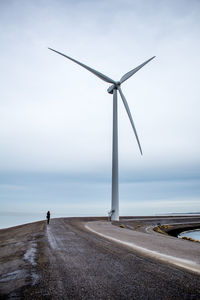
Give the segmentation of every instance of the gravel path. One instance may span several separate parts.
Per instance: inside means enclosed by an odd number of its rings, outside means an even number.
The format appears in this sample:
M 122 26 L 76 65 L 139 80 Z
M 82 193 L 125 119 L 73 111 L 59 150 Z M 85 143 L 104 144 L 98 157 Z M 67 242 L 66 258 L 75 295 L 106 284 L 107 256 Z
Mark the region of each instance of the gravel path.
M 157 300 L 168 299 L 200 299 L 200 277 L 192 272 L 187 272 L 176 267 L 164 264 L 144 256 L 118 244 L 107 240 L 85 229 L 85 223 L 78 219 L 53 219 L 49 226 L 44 225 L 43 235 L 37 240 L 36 253 L 32 250 L 29 253 L 31 257 L 29 263 L 31 267 L 30 272 L 36 272 L 39 280 L 29 282 L 29 284 L 15 291 L 16 299 L 125 299 L 153 299 Z M 36 265 L 31 264 L 31 258 L 33 259 L 36 254 Z M 8 299 L 12 295 L 8 293 L 6 298 L 1 299 Z

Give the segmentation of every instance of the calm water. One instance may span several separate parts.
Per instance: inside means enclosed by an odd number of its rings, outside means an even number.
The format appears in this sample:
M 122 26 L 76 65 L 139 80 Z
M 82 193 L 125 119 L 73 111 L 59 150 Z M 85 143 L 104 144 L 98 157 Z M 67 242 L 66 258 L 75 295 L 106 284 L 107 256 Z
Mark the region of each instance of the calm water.
M 181 235 L 180 233 L 178 237 L 181 237 L 179 238 L 183 237 L 183 236 L 192 238 L 200 241 L 200 229 L 196 229 L 197 230 L 186 231 L 181 233 Z
M 27 214 L 19 213 L 8 213 L 4 214 L 0 213 L 0 229 L 5 228 L 11 227 L 24 224 L 38 221 L 47 219 L 44 217 L 46 217 L 45 213 L 43 214 L 35 214 L 25 213 Z
M 59 217 L 66 217 L 75 216 L 79 217 L 88 216 L 108 216 L 108 212 L 111 207 L 111 175 L 109 171 L 104 170 L 98 173 L 92 171 L 87 173 L 61 173 L 51 172 L 47 173 L 21 172 L 0 172 L 0 228 L 8 227 L 41 220 L 45 220 L 47 211 L 50 210 L 52 218 Z M 125 216 L 128 215 L 158 215 L 163 214 L 200 212 L 200 176 L 198 172 L 193 178 L 187 178 L 188 174 L 188 170 L 182 172 L 181 178 L 177 177 L 181 174 L 161 173 L 144 172 L 126 171 L 120 172 L 120 183 L 119 187 L 120 199 L 120 214 Z

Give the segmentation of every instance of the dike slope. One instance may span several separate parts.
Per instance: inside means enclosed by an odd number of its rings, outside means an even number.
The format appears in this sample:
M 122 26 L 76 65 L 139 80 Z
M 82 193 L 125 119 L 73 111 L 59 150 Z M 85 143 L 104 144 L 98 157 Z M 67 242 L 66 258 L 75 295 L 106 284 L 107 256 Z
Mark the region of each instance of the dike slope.
M 52 219 L 48 227 L 45 221 L 28 224 L 7 229 L 0 230 L 0 299 L 118 299 L 156 299 L 200 299 L 200 276 L 194 272 L 160 261 L 132 248 L 127 247 L 98 235 L 85 228 L 85 223 L 94 224 L 97 220 L 106 223 L 105 218 L 61 218 Z M 157 233 L 153 232 L 142 236 L 157 236 Z M 163 244 L 163 239 L 160 234 L 158 238 Z M 172 237 L 168 239 L 177 240 Z M 186 243 L 192 242 L 182 241 Z

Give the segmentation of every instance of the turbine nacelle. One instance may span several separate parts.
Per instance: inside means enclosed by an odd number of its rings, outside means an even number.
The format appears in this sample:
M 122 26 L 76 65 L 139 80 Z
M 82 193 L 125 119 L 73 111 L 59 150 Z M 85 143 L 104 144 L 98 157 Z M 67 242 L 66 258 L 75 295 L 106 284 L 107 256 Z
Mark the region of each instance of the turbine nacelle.
M 119 81 L 109 87 L 107 90 L 108 93 L 113 94 L 113 90 L 115 89 L 119 89 L 118 88 L 121 84 Z

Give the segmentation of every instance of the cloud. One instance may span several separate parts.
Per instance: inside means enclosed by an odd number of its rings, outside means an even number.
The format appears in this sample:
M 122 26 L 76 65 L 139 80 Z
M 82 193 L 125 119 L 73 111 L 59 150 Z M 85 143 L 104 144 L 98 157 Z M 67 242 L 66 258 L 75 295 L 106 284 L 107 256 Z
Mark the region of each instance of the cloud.
M 157 58 L 125 83 L 123 89 L 133 115 L 145 156 L 140 157 L 135 139 L 125 111 L 119 100 L 119 144 L 120 166 L 132 170 L 156 167 L 171 168 L 175 165 L 199 165 L 199 105 L 199 57 L 200 43 L 198 38 L 199 32 L 199 1 L 150 1 L 143 1 L 50 1 L 46 2 L 24 1 L 1 3 L 1 36 L 2 44 L 0 62 L 2 66 L 1 80 L 2 86 L 0 97 L 0 139 L 1 143 L 0 156 L 0 165 L 2 170 L 50 170 L 65 171 L 92 170 L 96 168 L 109 169 L 111 164 L 112 112 L 112 98 L 106 91 L 108 85 L 80 67 L 48 50 L 48 45 L 78 59 L 112 77 L 117 80 L 126 72 L 155 54 Z
M 83 173 L 65 174 L 67 173 L 44 173 L 6 172 L 8 173 L 0 172 L 0 180 L 2 183 L 0 187 L 1 193 L 0 197 L 1 207 L 1 212 L 5 214 L 9 212 L 26 214 L 29 213 L 42 215 L 47 209 L 51 210 L 54 217 L 65 216 L 105 216 L 110 209 L 111 201 L 111 179 L 109 174 Z M 120 193 L 120 215 L 153 215 L 161 213 L 192 212 L 196 212 L 200 211 L 199 204 L 200 187 L 199 178 L 177 178 L 171 174 L 168 179 L 162 177 L 162 173 L 154 181 L 152 181 L 151 171 L 148 178 L 137 180 L 132 176 L 126 174 L 128 179 L 120 177 L 119 191 Z

